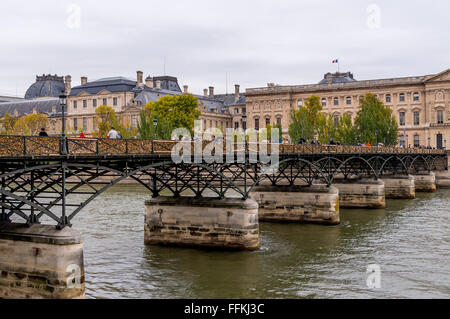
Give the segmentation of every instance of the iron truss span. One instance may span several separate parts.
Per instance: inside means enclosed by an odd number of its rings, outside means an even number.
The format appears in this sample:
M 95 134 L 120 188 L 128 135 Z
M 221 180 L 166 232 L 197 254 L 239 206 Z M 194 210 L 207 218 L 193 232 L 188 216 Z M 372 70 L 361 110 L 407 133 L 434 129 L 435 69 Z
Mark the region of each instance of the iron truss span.
M 196 159 L 192 142 L 192 153 L 186 161 L 178 163 L 173 160 L 171 154 L 175 141 L 87 139 L 70 138 L 66 139 L 13 136 L 0 136 L 0 155 L 1 203 L 0 222 L 8 222 L 19 217 L 29 225 L 52 220 L 60 229 L 70 225 L 73 218 L 98 196 L 113 186 L 123 181 L 133 181 L 147 189 L 152 196 L 175 196 L 214 197 L 218 198 L 233 197 L 247 199 L 253 187 L 262 183 L 273 185 L 311 185 L 316 181 L 330 186 L 336 176 L 345 178 L 364 177 L 379 178 L 386 174 L 403 175 L 417 172 L 448 169 L 447 152 L 440 150 L 416 149 L 405 149 L 385 147 L 329 146 L 307 145 L 279 145 L 275 148 L 263 144 L 235 143 L 220 155 L 222 160 L 212 162 Z M 255 162 L 251 153 L 267 148 L 270 155 L 277 147 L 278 151 L 276 166 L 268 167 L 260 158 L 259 152 Z M 203 143 L 204 149 L 210 143 Z

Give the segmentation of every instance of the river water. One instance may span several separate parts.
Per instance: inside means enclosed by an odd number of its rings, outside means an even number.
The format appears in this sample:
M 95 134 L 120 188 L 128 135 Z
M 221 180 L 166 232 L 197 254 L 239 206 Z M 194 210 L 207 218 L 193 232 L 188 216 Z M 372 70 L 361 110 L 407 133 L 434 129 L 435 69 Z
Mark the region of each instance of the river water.
M 144 246 L 144 200 L 149 197 L 148 192 L 136 186 L 117 186 L 96 199 L 75 218 L 73 227 L 82 233 L 84 240 L 86 291 L 87 298 L 420 298 L 450 298 L 450 190 L 441 190 L 433 194 L 419 194 L 415 200 L 390 200 L 384 210 L 341 210 L 341 226 L 326 226 L 260 223 L 261 250 L 253 252 L 227 252 L 151 246 Z M 375 263 L 381 268 L 381 288 L 367 288 L 367 266 Z

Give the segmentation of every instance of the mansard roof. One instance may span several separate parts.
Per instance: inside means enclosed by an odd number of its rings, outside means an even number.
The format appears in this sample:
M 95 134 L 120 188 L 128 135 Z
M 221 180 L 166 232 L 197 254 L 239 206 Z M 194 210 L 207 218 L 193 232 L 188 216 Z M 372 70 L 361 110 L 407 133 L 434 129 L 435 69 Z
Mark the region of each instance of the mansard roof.
M 45 113 L 49 115 L 53 113 L 53 107 L 56 107 L 56 113 L 60 113 L 59 98 L 49 97 L 51 98 L 46 98 L 27 100 L 18 101 L 12 102 L 6 102 L 0 103 L 0 118 L 4 116 L 5 112 L 15 117 L 16 110 L 18 115 L 18 116 L 27 115 L 32 113 L 35 108 L 37 113 Z
M 76 96 L 83 92 L 93 95 L 97 94 L 102 91 L 106 90 L 112 93 L 121 92 L 133 92 L 133 90 L 136 86 L 137 82 L 128 79 L 124 77 L 107 77 L 109 78 L 104 78 L 94 81 L 86 83 L 86 84 L 74 87 L 71 90 L 70 96 Z

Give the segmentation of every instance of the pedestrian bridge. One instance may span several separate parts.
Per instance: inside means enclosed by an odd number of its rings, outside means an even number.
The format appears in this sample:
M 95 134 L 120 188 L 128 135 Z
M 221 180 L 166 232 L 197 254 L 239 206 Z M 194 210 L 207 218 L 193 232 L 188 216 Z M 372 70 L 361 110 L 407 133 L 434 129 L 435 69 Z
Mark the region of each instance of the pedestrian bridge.
M 260 247 L 259 221 L 336 225 L 340 223 L 339 207 L 384 208 L 386 198 L 414 198 L 414 192 L 436 190 L 435 172 L 448 169 L 447 153 L 442 150 L 344 146 L 294 145 L 237 142 L 222 146 L 220 142 L 163 141 L 134 139 L 124 140 L 13 136 L 0 136 L 0 273 L 0 298 L 83 298 L 85 292 L 83 246 L 81 235 L 71 227 L 73 219 L 93 200 L 118 183 L 131 181 L 143 186 L 151 196 L 143 203 L 129 203 L 138 209 L 145 208 L 144 235 L 145 244 L 202 247 L 218 249 L 255 250 Z M 184 161 L 174 160 L 173 153 L 174 146 Z M 205 154 L 215 155 L 212 160 Z M 122 216 L 126 224 L 128 216 Z
M 387 174 L 406 175 L 418 172 L 448 169 L 447 155 L 444 150 L 388 147 L 339 146 L 250 143 L 236 142 L 230 147 L 223 146 L 223 160 L 211 163 L 195 158 L 195 142 L 187 142 L 192 149 L 191 160 L 175 164 L 171 156 L 172 150 L 179 141 L 165 141 L 134 139 L 117 140 L 90 138 L 66 138 L 65 147 L 59 137 L 0 136 L 1 221 L 9 221 L 14 214 L 20 217 L 29 225 L 38 223 L 44 215 L 55 221 L 60 228 L 71 225 L 71 220 L 96 197 L 118 183 L 130 179 L 146 188 L 154 198 L 162 194 L 175 197 L 190 196 L 197 198 L 214 196 L 218 198 L 235 197 L 247 199 L 253 188 L 263 182 L 272 185 L 312 185 L 315 180 L 330 186 L 337 175 L 346 178 L 353 176 L 368 177 L 377 179 Z M 267 171 L 267 166 L 260 158 L 261 149 L 272 155 L 277 151 L 278 163 L 276 170 Z M 202 151 L 212 142 L 202 142 Z M 252 152 L 257 154 L 256 160 L 252 159 Z

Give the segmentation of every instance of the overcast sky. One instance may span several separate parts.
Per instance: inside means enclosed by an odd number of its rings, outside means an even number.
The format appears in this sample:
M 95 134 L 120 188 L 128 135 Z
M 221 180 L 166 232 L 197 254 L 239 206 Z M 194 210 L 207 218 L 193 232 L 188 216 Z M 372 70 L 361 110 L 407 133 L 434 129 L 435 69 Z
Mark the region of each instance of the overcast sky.
M 438 73 L 450 67 L 450 0 L 371 1 L 359 0 L 334 1 L 330 0 L 301 1 L 273 0 L 229 0 L 223 1 L 211 0 L 167 1 L 137 0 L 119 1 L 81 0 L 77 1 L 53 0 L 22 1 L 0 0 L 0 95 L 23 95 L 38 74 L 72 75 L 73 85 L 79 85 L 81 76 L 87 76 L 89 80 L 121 75 L 135 80 L 137 70 L 142 70 L 146 76 L 163 75 L 165 59 L 166 74 L 178 77 L 180 86 L 188 84 L 191 92 L 201 94 L 203 88 L 213 85 L 218 93 L 224 93 L 228 76 L 228 92 L 234 91 L 233 86 L 237 82 L 243 88 L 267 86 L 268 81 L 284 85 L 318 83 L 326 72 L 337 70 L 337 65 L 330 62 L 339 57 L 341 71 L 352 71 L 358 80 L 429 74 Z

